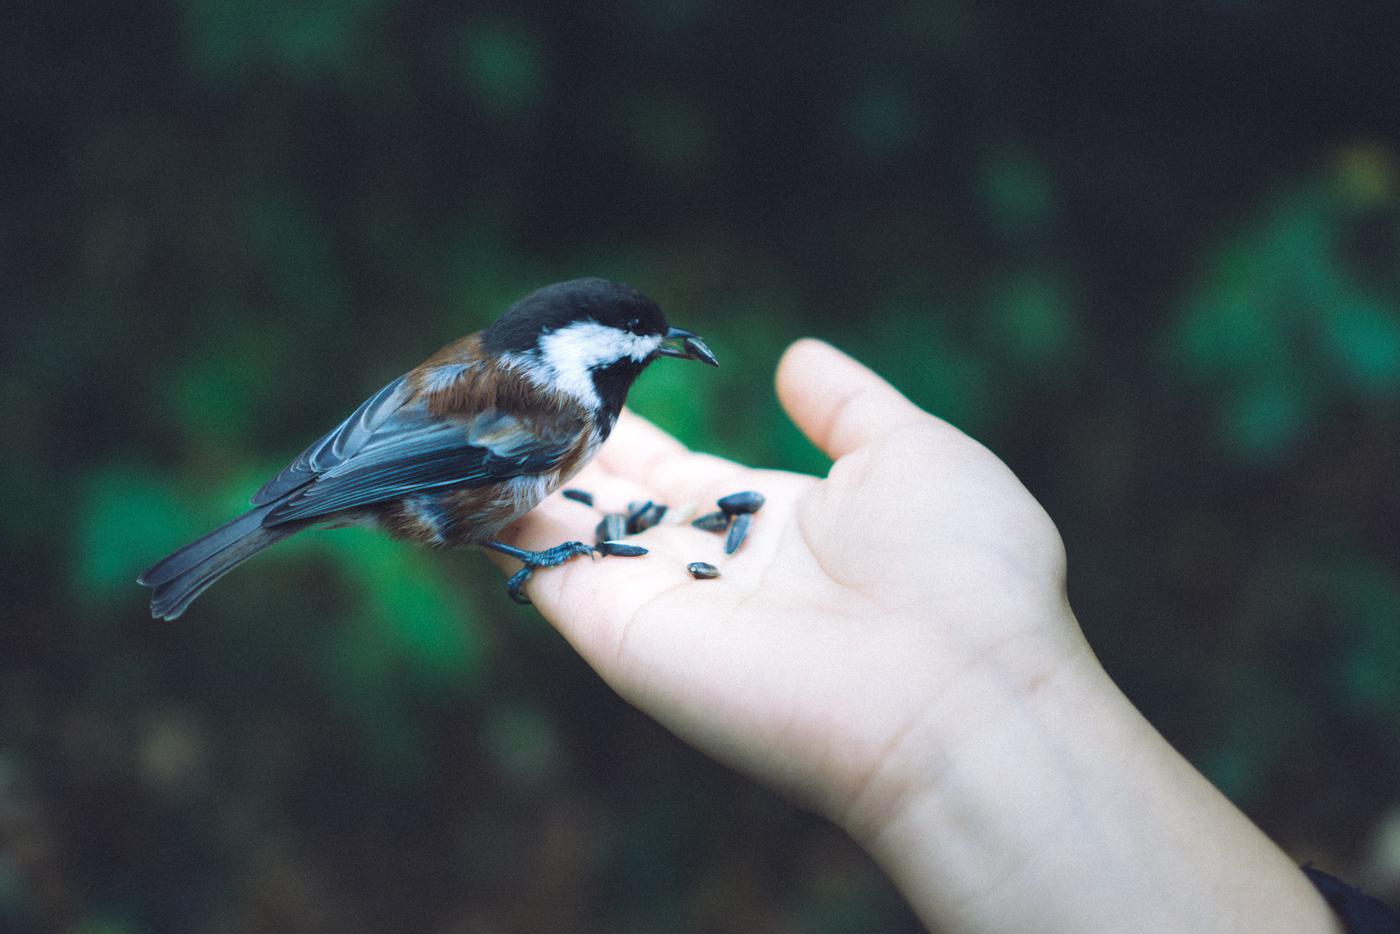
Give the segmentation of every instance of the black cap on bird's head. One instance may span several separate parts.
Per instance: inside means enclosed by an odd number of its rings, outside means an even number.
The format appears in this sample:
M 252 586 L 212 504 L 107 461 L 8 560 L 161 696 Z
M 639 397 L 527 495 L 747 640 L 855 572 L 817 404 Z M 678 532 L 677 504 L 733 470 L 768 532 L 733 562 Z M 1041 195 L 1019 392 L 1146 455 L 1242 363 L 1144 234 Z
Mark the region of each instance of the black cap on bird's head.
M 484 351 L 508 364 L 521 366 L 537 382 L 576 397 L 579 401 L 615 417 L 631 385 L 647 364 L 661 355 L 696 360 L 718 367 L 717 359 L 700 338 L 687 330 L 671 327 L 656 302 L 628 285 L 589 277 L 540 288 L 516 303 L 482 334 Z
M 629 286 L 596 278 L 587 278 L 558 283 L 538 289 L 513 304 L 483 335 L 487 351 L 493 353 L 526 352 L 534 348 L 542 335 L 557 331 L 571 324 L 590 321 L 621 330 L 632 330 L 638 333 L 663 334 L 667 328 L 665 318 L 656 302 Z

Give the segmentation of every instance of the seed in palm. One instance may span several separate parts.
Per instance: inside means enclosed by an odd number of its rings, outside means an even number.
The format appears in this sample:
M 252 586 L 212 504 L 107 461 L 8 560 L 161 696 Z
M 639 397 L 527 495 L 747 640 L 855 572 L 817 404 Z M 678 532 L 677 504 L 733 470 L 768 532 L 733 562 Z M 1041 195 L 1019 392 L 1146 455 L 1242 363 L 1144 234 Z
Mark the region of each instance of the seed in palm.
M 713 565 L 705 562 L 692 562 L 687 565 L 687 571 L 695 578 L 700 580 L 713 579 L 720 577 L 720 570 Z
M 752 518 L 752 513 L 741 513 L 735 516 L 729 528 L 724 547 L 725 554 L 731 555 L 737 551 L 744 541 L 748 533 Z
M 727 530 L 729 523 L 729 518 L 724 512 L 716 512 L 708 513 L 692 520 L 691 525 L 700 530 L 712 532 L 721 532 Z
M 595 529 L 595 541 L 600 544 L 604 542 L 620 540 L 626 536 L 626 516 L 620 513 L 611 513 L 604 516 Z
M 635 557 L 648 554 L 648 550 L 644 547 L 621 542 L 608 540 L 598 544 L 598 551 L 605 556 L 626 557 Z
M 723 513 L 730 516 L 753 513 L 761 509 L 765 502 L 764 496 L 758 492 L 750 491 L 745 491 L 728 495 L 718 500 L 717 504 Z
M 636 509 L 630 509 L 626 524 L 628 534 L 638 534 L 658 524 L 664 516 L 667 510 L 665 505 L 647 501 L 646 503 L 638 504 Z

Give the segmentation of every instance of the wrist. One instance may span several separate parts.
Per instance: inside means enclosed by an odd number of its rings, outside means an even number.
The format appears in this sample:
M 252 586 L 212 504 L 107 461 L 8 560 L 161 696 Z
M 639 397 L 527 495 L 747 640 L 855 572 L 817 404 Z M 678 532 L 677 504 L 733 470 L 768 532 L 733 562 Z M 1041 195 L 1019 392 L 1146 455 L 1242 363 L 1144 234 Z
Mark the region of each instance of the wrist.
M 1033 757 L 1055 756 L 1051 746 L 1061 738 L 1053 723 L 1105 712 L 1092 707 L 1110 708 L 1117 691 L 1103 692 L 1103 685 L 1113 688 L 1066 607 L 1067 620 L 1047 627 L 1048 638 L 1019 640 L 993 652 L 968 651 L 969 662 L 945 666 L 957 675 L 944 677 L 928 695 L 917 699 L 894 738 L 887 742 L 854 789 L 839 800 L 832 819 L 872 853 L 901 835 L 901 827 L 917 817 L 929 802 L 973 791 L 999 797 L 1001 784 L 1019 782 L 1021 769 L 1034 767 Z M 989 754 L 993 759 L 985 773 L 964 774 Z
M 1126 704 L 1082 638 L 1075 644 L 1037 651 L 1020 659 L 976 666 L 935 698 L 890 745 L 864 785 L 835 821 L 878 858 L 897 855 L 903 841 L 925 832 L 934 816 L 945 812 L 966 816 L 984 807 L 990 819 L 1014 810 L 1018 797 L 1026 811 L 1016 825 L 1026 832 L 1037 816 L 1048 816 L 1065 803 L 1045 779 L 1064 764 L 1074 727 L 1123 715 L 1118 703 Z M 978 832 L 990 829 L 989 823 L 978 822 Z
M 883 865 L 930 927 L 942 930 L 1015 932 L 1176 931 L 1334 931 L 1335 919 L 1300 870 L 1161 738 L 1118 690 L 1085 645 L 1043 678 L 1010 675 L 1005 667 L 957 696 L 965 728 L 956 734 L 945 726 L 910 738 L 887 766 L 884 798 L 873 795 L 850 812 L 844 826 Z
M 1085 790 L 1076 774 L 1082 753 L 1071 747 L 1075 733 L 1123 716 L 1105 685 L 1106 676 L 1087 648 L 1042 682 L 997 674 L 962 692 L 956 716 L 966 727 L 956 734 L 946 728 L 904 748 L 902 762 L 889 766 L 893 792 L 863 814 L 854 810 L 846 828 L 891 875 L 927 922 L 938 929 L 977 930 L 974 919 L 1000 919 L 986 930 L 1019 931 L 1015 919 L 1002 914 L 998 896 L 1007 887 L 1026 889 L 1048 863 L 1084 857 L 1071 851 L 1084 832 L 1080 825 L 1094 804 L 1079 797 Z M 1122 761 L 1133 759 L 1132 744 L 1118 741 L 1102 755 Z M 1051 926 L 1042 914 L 1025 931 L 1092 930 Z M 1052 905 L 1057 893 L 1045 892 Z

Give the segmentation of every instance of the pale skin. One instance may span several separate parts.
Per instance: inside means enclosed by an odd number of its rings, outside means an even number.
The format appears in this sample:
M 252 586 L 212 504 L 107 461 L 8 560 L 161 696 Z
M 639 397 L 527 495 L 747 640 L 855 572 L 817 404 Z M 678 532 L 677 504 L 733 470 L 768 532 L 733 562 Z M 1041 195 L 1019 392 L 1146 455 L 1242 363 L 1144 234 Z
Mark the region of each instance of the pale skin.
M 719 495 L 757 489 L 768 498 L 740 552 L 725 558 L 720 535 L 664 524 L 630 540 L 652 550 L 643 558 L 580 559 L 536 574 L 525 590 L 542 613 L 618 693 L 692 745 L 832 819 L 874 856 L 931 930 L 951 932 L 1197 932 L 1334 932 L 1342 926 L 1296 865 L 1161 738 L 1113 684 L 1085 641 L 1065 596 L 1065 551 L 1053 522 L 1007 467 L 980 444 L 917 407 L 868 369 L 821 341 L 803 340 L 790 347 L 777 369 L 778 396 L 794 423 L 835 462 L 826 479 L 745 466 L 687 449 L 661 430 L 628 412 L 596 460 L 569 485 L 590 490 L 605 510 L 642 498 L 708 512 Z M 590 537 L 597 513 L 555 495 L 519 523 L 507 540 L 530 549 Z M 699 559 L 722 568 L 719 580 L 694 581 L 684 566 Z

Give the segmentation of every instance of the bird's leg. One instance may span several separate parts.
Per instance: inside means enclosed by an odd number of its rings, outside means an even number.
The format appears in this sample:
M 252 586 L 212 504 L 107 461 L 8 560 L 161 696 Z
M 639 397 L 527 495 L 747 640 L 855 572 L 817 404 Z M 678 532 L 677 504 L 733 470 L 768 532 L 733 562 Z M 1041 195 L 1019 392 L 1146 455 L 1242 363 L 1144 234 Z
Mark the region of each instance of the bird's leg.
M 487 541 L 483 546 L 520 560 L 525 565 L 508 579 L 506 586 L 509 595 L 514 602 L 522 604 L 530 604 L 529 598 L 522 593 L 522 588 L 536 569 L 557 566 L 577 556 L 594 553 L 593 547 L 578 541 L 571 541 L 540 551 L 531 551 L 522 549 L 496 541 Z

